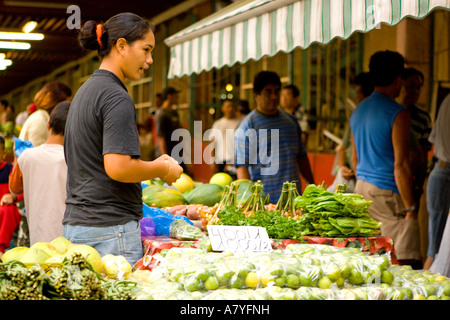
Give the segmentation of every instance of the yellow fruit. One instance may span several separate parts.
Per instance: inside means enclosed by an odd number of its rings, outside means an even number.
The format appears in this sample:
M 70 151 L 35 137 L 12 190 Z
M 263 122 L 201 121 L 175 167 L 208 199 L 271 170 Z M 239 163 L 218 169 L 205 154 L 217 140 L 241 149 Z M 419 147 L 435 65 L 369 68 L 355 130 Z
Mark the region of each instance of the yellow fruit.
M 60 254 L 59 250 L 49 242 L 36 242 L 29 248 L 38 248 L 44 250 L 48 255 L 52 256 L 56 254 Z
M 447 278 L 445 276 L 439 275 L 433 280 L 440 282 L 441 281 L 445 281 Z
M 20 246 L 18 247 L 14 247 L 14 248 L 7 251 L 3 254 L 1 258 L 2 262 L 6 262 L 12 260 L 19 260 L 26 254 L 29 249 L 28 247 Z
M 96 249 L 88 245 L 82 244 L 71 244 L 67 249 L 64 255 L 66 257 L 70 257 L 75 253 L 81 253 L 82 256 L 86 258 L 87 261 L 91 264 L 94 269 L 100 273 L 103 271 L 102 259 L 100 255 Z
M 68 247 L 69 246 L 71 245 L 71 242 L 64 237 L 62 236 L 61 236 L 52 240 L 50 243 L 51 244 L 58 249 L 58 251 L 62 254 L 64 254 Z
M 125 276 L 126 279 L 129 280 L 133 280 L 137 282 L 149 282 L 151 274 L 152 274 L 150 270 L 135 270 L 135 271 Z
M 55 254 L 45 261 L 45 263 L 52 264 L 62 264 L 64 259 L 64 255 L 62 254 Z
M 46 251 L 40 248 L 35 248 L 31 247 L 26 253 L 27 254 L 23 255 L 20 261 L 25 264 L 38 264 L 43 263 L 48 259 L 51 257 Z
M 259 278 L 257 274 L 254 272 L 249 272 L 246 277 L 245 280 L 245 284 L 250 288 L 256 288 L 259 282 Z
M 186 192 L 193 189 L 194 187 L 194 182 L 192 178 L 188 175 L 186 173 L 182 173 L 180 177 L 176 182 L 172 184 L 174 186 L 182 193 Z
M 108 278 L 115 279 L 122 279 L 124 276 L 129 274 L 132 270 L 131 266 L 125 258 L 125 257 L 121 255 L 115 256 L 117 255 L 107 254 L 102 257 L 103 273 L 107 275 Z
M 221 186 L 224 187 L 229 184 L 233 181 L 233 179 L 229 174 L 222 172 L 218 172 L 212 176 L 209 182 L 211 184 L 216 184 Z
M 260 282 L 263 287 L 266 287 L 269 283 L 273 282 L 274 283 L 275 276 L 269 273 L 264 273 L 266 274 L 261 275 Z

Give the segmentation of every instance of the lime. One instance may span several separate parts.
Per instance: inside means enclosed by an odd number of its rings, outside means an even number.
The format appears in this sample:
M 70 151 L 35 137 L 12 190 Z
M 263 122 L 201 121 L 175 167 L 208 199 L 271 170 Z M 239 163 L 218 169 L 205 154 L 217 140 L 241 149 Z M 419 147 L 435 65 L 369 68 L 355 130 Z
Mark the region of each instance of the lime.
M 258 275 L 254 272 L 253 271 L 248 273 L 245 279 L 245 283 L 248 287 L 252 288 L 256 288 L 259 282 L 259 280 Z
M 351 273 L 348 279 L 349 282 L 354 285 L 359 285 L 365 282 L 363 276 L 360 271 L 356 270 L 357 269 L 353 269 L 352 268 Z
M 284 270 L 282 266 L 276 263 L 277 264 L 272 264 L 269 269 L 270 274 L 271 274 L 278 277 L 282 276 L 284 272 Z
M 219 283 L 216 277 L 214 276 L 209 276 L 204 283 L 205 289 L 210 290 L 215 290 L 219 287 Z
M 346 279 L 349 278 L 349 277 L 351 273 L 351 267 L 348 265 L 341 265 L 340 270 L 341 276 Z
M 274 279 L 274 284 L 279 287 L 284 287 L 284 286 L 286 282 L 286 277 L 284 276 L 280 276 L 282 277 L 278 277 Z
M 427 297 L 429 297 L 433 295 L 436 295 L 437 293 L 436 287 L 431 284 L 426 284 L 424 287 L 425 290 L 427 294 Z
M 294 274 L 290 274 L 286 276 L 286 285 L 291 288 L 296 288 L 300 285 L 300 281 L 299 277 Z
M 391 300 L 403 300 L 405 299 L 405 295 L 402 291 L 397 289 L 393 289 L 391 296 Z
M 383 270 L 385 270 L 389 268 L 390 267 L 390 263 L 389 259 L 385 256 L 375 257 L 375 263 Z
M 260 282 L 263 287 L 266 287 L 269 283 L 274 281 L 275 276 L 267 272 L 265 273 L 263 273 L 260 278 Z
M 219 284 L 225 285 L 229 282 L 228 281 L 230 278 L 234 273 L 232 270 L 226 268 L 220 267 L 222 268 L 217 269 L 215 273 L 216 276 L 219 282 Z
M 332 282 L 329 277 L 325 276 L 318 281 L 318 287 L 322 289 L 329 289 Z
M 384 270 L 382 274 L 381 275 L 381 282 L 389 284 L 392 284 L 394 280 L 394 276 L 392 272 L 389 270 Z
M 202 269 L 197 272 L 196 271 L 196 276 L 197 280 L 204 281 L 208 278 L 209 274 L 209 270 L 206 268 L 204 268 Z
M 338 266 L 334 263 L 330 263 L 326 268 L 326 273 L 328 277 L 331 281 L 334 281 L 340 278 L 341 277 L 341 273 Z
M 345 279 L 343 277 L 339 277 L 341 278 L 338 278 L 335 282 L 338 287 L 339 288 L 343 287 L 345 282 Z
M 237 270 L 236 274 L 243 279 L 245 279 L 245 278 L 250 270 L 248 267 L 249 266 L 240 266 Z
M 431 295 L 427 297 L 427 300 L 439 300 L 439 298 L 435 295 Z
M 310 276 L 307 275 L 309 274 L 304 273 L 300 273 L 300 275 L 298 277 L 300 281 L 301 286 L 307 287 L 311 287 L 316 285 L 316 281 L 312 280 Z
M 178 282 L 178 281 L 181 277 L 182 276 L 182 272 L 181 269 L 176 269 L 174 270 L 170 273 L 169 279 L 172 281 L 177 282 Z
M 404 287 L 400 289 L 400 290 L 404 293 L 405 297 L 406 300 L 410 300 L 413 299 L 413 292 L 410 288 Z
M 450 300 L 450 296 L 448 296 L 443 294 L 440 296 L 440 300 Z
M 188 277 L 185 282 L 184 285 L 185 290 L 190 292 L 194 291 L 199 290 L 200 286 L 200 282 L 194 277 Z
M 232 276 L 229 283 L 230 287 L 236 289 L 240 289 L 244 284 L 244 280 L 236 274 Z
M 447 296 L 450 296 L 450 284 L 446 284 L 443 288 L 443 294 Z

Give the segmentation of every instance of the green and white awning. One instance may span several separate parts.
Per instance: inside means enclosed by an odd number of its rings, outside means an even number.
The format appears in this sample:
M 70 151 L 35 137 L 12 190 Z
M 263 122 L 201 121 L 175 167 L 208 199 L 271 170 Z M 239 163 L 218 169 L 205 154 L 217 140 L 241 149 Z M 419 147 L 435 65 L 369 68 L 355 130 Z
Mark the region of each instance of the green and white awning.
M 272 56 L 281 51 L 289 52 L 298 47 L 307 48 L 311 43 L 316 42 L 325 44 L 337 37 L 345 39 L 355 32 L 367 32 L 378 27 L 382 23 L 393 26 L 406 17 L 423 18 L 436 8 L 450 9 L 450 0 L 240 0 L 197 22 L 166 39 L 165 43 L 171 48 L 171 57 L 168 77 L 173 78 L 222 67 L 226 65 L 231 66 L 236 63 L 244 63 L 250 59 L 258 60 L 266 55 Z

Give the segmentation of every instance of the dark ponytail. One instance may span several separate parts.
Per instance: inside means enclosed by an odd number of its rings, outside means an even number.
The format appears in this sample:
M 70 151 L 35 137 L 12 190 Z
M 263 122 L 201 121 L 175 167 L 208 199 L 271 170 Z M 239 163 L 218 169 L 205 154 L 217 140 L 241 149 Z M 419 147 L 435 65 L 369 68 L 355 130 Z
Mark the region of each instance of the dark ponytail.
M 85 23 L 79 33 L 78 38 L 81 47 L 88 50 L 97 50 L 100 57 L 102 58 L 108 55 L 118 39 L 123 38 L 129 43 L 139 40 L 144 38 L 148 31 L 156 32 L 154 26 L 150 21 L 132 13 L 120 13 L 108 19 L 105 23 L 97 22 L 90 20 Z M 97 30 L 97 25 L 101 23 L 101 29 L 100 42 L 98 41 Z

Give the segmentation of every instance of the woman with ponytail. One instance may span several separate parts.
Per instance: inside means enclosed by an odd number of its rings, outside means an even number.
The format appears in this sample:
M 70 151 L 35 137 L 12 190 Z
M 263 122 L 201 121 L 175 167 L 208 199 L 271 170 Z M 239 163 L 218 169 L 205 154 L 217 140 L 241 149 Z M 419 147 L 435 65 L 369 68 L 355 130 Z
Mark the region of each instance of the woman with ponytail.
M 73 243 L 81 243 L 93 246 L 102 256 L 108 253 L 118 255 L 123 255 L 133 266 L 143 255 L 139 221 L 142 217 L 142 192 L 141 181 L 158 177 L 170 185 L 178 179 L 182 171 L 181 166 L 170 156 L 164 155 L 152 161 L 144 161 L 140 159 L 139 135 L 136 123 L 136 113 L 134 104 L 124 84 L 125 79 L 139 80 L 152 63 L 152 52 L 155 46 L 154 26 L 147 20 L 133 13 L 121 13 L 110 18 L 104 23 L 87 21 L 79 32 L 79 45 L 88 50 L 96 50 L 101 60 L 100 66 L 80 88 L 74 96 L 66 124 L 64 147 L 68 169 L 66 210 L 63 221 L 64 236 Z

